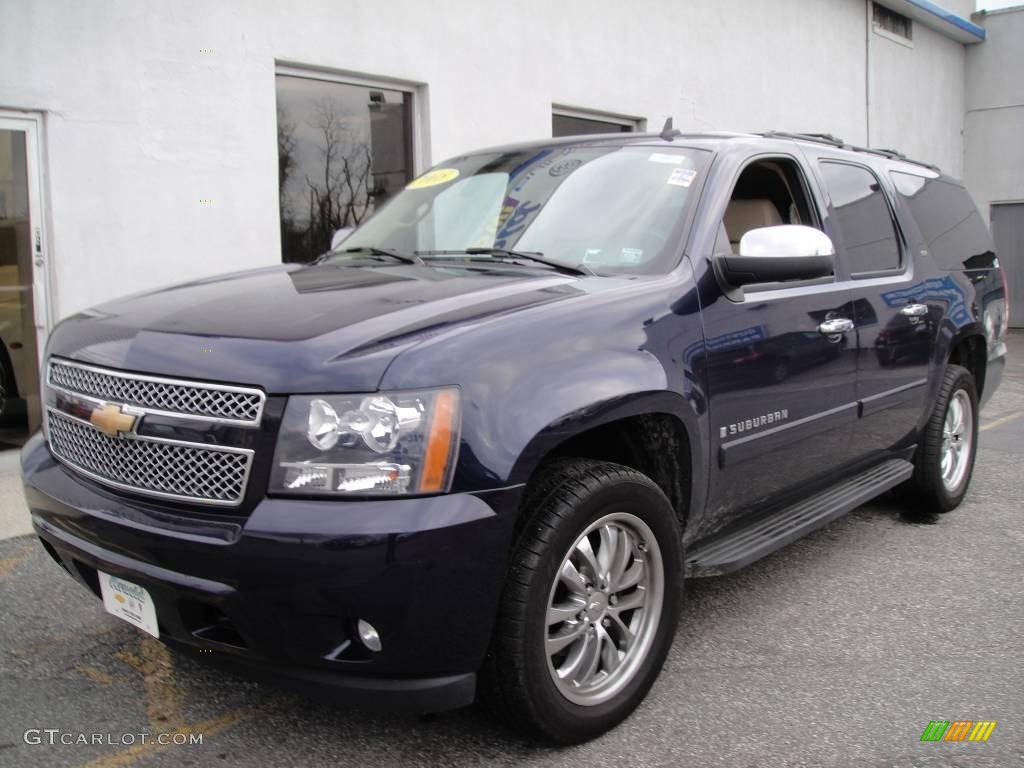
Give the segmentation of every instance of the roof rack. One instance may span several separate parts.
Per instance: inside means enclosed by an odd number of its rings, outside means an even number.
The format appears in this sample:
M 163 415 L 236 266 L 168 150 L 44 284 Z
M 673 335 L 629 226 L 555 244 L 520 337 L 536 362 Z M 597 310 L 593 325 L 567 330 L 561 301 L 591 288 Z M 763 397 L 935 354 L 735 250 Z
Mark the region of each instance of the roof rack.
M 878 148 L 866 148 L 850 144 L 830 134 L 816 133 L 796 133 L 772 131 L 756 134 L 766 138 L 779 138 L 806 141 L 824 144 L 838 148 L 881 156 L 890 159 L 898 160 L 928 168 L 939 173 L 939 167 L 929 163 L 908 158 L 905 154 L 892 149 Z
M 866 151 L 868 151 L 886 156 L 894 159 L 907 160 L 906 155 L 896 150 L 885 148 L 872 148 Z
M 766 138 L 779 138 L 803 140 L 818 143 L 822 143 L 841 148 L 846 148 L 850 146 L 842 139 L 826 133 L 796 133 L 773 131 L 770 131 L 758 134 Z

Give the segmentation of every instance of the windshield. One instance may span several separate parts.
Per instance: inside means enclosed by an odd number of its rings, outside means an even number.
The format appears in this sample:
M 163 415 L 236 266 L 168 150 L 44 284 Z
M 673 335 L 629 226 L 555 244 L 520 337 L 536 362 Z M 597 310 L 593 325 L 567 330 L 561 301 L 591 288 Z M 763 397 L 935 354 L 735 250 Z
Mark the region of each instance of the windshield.
M 375 248 L 422 256 L 426 260 L 475 251 L 474 258 L 489 258 L 475 249 L 498 249 L 542 254 L 547 260 L 570 266 L 582 265 L 599 272 L 651 273 L 668 271 L 679 261 L 671 246 L 677 241 L 690 191 L 709 154 L 702 150 L 674 147 L 627 147 L 599 145 L 538 148 L 514 152 L 466 155 L 444 163 L 409 183 L 405 189 L 341 244 L 340 249 Z M 491 258 L 508 258 L 508 254 L 493 254 Z

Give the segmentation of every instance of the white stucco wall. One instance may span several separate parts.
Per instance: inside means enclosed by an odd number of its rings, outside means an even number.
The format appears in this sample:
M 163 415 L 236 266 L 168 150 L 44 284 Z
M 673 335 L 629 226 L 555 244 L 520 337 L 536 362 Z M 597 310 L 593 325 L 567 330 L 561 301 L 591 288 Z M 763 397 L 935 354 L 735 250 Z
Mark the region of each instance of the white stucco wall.
M 272 1 L 182 0 L 176 2 L 45 0 L 1 0 L 0 10 L 0 106 L 45 111 L 49 216 L 57 317 L 121 294 L 198 276 L 279 262 L 274 62 L 285 61 L 425 84 L 428 103 L 427 162 L 482 145 L 549 136 L 552 102 L 645 117 L 654 130 L 671 114 L 680 129 L 828 131 L 858 144 L 868 141 L 865 99 L 868 7 L 864 0 L 692 0 L 688 1 L 528 0 L 500 5 L 459 0 Z M 964 49 L 917 24 L 913 50 L 872 39 L 871 140 L 960 171 Z
M 962 121 L 964 112 L 965 46 L 921 24 L 914 24 L 912 47 L 873 32 L 868 36 L 870 48 L 870 146 L 897 149 L 910 157 L 938 165 L 946 172 L 960 178 L 963 173 Z
M 1024 201 L 1024 6 L 1012 9 L 985 14 L 974 19 L 986 28 L 988 39 L 983 45 L 971 47 L 967 53 L 965 139 L 965 180 L 987 218 L 991 202 Z

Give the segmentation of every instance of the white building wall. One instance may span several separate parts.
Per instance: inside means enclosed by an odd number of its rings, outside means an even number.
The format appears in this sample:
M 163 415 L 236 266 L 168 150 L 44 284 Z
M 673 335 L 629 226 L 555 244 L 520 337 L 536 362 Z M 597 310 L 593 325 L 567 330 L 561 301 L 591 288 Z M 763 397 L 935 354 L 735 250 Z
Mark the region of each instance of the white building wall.
M 967 52 L 965 139 L 965 180 L 987 219 L 991 202 L 1024 201 L 1024 6 L 1002 11 L 990 12 L 975 19 L 986 28 L 987 40 L 983 45 L 971 47 Z
M 869 6 L 865 0 L 693 0 L 685 1 L 527 0 L 499 5 L 465 0 L 370 0 L 343 2 L 336 0 L 182 0 L 167 2 L 48 0 L 2 0 L 0 12 L 0 106 L 45 111 L 49 215 L 58 318 L 123 293 L 230 270 L 272 264 L 280 260 L 274 77 L 276 62 L 296 63 L 424 84 L 427 110 L 424 164 L 479 146 L 549 136 L 552 102 L 643 117 L 654 130 L 671 114 L 678 128 L 698 130 L 778 130 L 831 132 L 857 144 L 867 142 L 866 82 Z M 916 23 L 913 51 L 872 39 L 871 141 L 960 171 L 963 48 Z
M 914 24 L 912 41 L 909 45 L 875 33 L 869 34 L 870 83 L 868 97 L 870 104 L 870 147 L 898 149 L 909 157 L 938 165 L 946 172 L 957 177 L 963 176 L 963 143 L 962 134 L 965 80 L 965 46 L 921 24 Z

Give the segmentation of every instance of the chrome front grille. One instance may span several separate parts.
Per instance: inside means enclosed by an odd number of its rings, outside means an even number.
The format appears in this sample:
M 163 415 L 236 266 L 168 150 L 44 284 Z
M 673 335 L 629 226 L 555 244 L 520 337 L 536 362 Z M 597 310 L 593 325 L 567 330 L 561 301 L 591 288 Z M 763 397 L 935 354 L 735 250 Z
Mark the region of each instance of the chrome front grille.
M 48 416 L 49 445 L 57 457 L 79 471 L 101 482 L 150 495 L 223 504 L 238 504 L 243 498 L 252 459 L 251 451 L 135 437 L 129 438 L 110 437 L 89 424 L 50 409 Z
M 263 392 L 254 389 L 183 381 L 168 378 L 137 375 L 104 369 L 67 361 L 51 360 L 48 369 L 48 382 L 50 386 L 74 393 L 89 395 L 103 400 L 138 406 L 163 413 L 179 414 L 202 419 L 253 425 L 259 425 L 265 399 Z
M 106 485 L 154 497 L 224 506 L 238 506 L 243 500 L 253 460 L 253 450 L 239 446 L 248 442 L 244 433 L 260 425 L 266 398 L 259 389 L 141 375 L 54 358 L 48 360 L 45 392 L 46 434 L 53 455 L 73 470 Z

